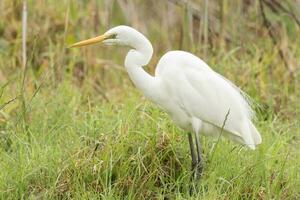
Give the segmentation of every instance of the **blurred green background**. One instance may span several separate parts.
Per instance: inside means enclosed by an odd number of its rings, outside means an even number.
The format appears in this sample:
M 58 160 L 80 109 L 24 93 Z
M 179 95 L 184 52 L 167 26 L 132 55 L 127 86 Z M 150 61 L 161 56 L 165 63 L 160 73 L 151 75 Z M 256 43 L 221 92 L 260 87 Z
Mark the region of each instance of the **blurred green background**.
M 281 1 L 277 0 L 160 0 L 63 0 L 59 1 L 49 0 L 1 0 L 0 5 L 0 194 L 1 199 L 186 199 L 190 198 L 217 199 L 300 199 L 299 121 L 300 117 L 300 2 L 296 0 Z M 108 29 L 121 24 L 130 25 L 148 37 L 154 48 L 154 55 L 146 70 L 152 74 L 159 59 L 166 51 L 179 49 L 191 52 L 203 59 L 216 71 L 234 82 L 254 99 L 257 116 L 257 126 L 263 136 L 263 144 L 253 153 L 239 145 L 223 139 L 218 144 L 210 138 L 202 138 L 204 146 L 205 168 L 203 177 L 194 196 L 190 196 L 188 191 L 190 162 L 186 135 L 173 124 L 166 114 L 144 98 L 132 85 L 123 66 L 126 48 L 97 45 L 79 49 L 66 49 L 71 43 L 99 35 Z M 26 64 L 22 58 L 22 30 L 27 29 L 26 44 Z M 23 6 L 25 1 L 27 5 L 27 23 L 22 25 Z

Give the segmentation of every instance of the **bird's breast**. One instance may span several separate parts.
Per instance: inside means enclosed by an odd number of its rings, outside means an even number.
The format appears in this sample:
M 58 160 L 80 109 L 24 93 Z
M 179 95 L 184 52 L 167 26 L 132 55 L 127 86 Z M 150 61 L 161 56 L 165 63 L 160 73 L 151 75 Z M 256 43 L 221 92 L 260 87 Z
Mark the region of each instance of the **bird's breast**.
M 186 113 L 184 109 L 183 109 L 178 105 L 174 102 L 169 101 L 167 102 L 161 102 L 157 103 L 159 106 L 160 107 L 169 115 L 176 125 L 177 125 L 181 128 L 186 130 L 190 130 L 191 128 L 191 117 Z

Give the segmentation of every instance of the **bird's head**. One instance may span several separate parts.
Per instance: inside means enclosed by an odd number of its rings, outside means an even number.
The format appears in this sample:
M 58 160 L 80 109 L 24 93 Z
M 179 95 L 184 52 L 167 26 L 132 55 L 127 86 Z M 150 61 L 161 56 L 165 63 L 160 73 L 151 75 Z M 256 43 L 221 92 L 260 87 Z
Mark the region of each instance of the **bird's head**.
M 148 39 L 141 33 L 133 28 L 128 26 L 123 25 L 117 26 L 109 30 L 102 35 L 92 38 L 78 42 L 69 47 L 80 47 L 94 44 L 99 43 L 103 43 L 107 45 L 113 45 L 126 46 L 132 49 L 127 55 L 125 61 L 125 65 L 131 63 L 137 64 L 143 66 L 147 64 L 150 60 L 152 56 L 153 50 L 152 46 Z
M 139 44 L 146 39 L 145 38 L 141 33 L 134 29 L 128 26 L 122 25 L 121 26 L 117 26 L 109 30 L 102 35 L 92 38 L 78 42 L 70 46 L 71 47 L 80 47 L 94 44 L 99 43 L 103 43 L 107 45 L 113 45 L 128 46 L 132 48 L 139 48 Z

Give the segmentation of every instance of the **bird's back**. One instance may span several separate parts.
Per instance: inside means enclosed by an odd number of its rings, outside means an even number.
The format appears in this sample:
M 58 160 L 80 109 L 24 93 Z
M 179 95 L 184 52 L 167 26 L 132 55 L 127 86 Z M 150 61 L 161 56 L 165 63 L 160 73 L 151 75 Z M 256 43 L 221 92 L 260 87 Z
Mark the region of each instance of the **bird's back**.
M 259 133 L 256 129 L 252 122 L 252 110 L 249 104 L 243 95 L 241 90 L 225 78 L 211 69 L 204 61 L 192 54 L 182 51 L 171 51 L 164 55 L 158 63 L 155 73 L 156 77 L 160 79 L 165 98 L 162 106 L 175 118 L 187 118 L 191 119 L 196 118 L 207 124 L 220 128 L 224 125 L 225 131 L 234 135 L 242 138 L 243 142 L 253 149 L 255 145 L 261 143 L 261 138 Z M 225 120 L 227 114 L 227 119 Z
M 155 75 L 158 76 L 159 76 L 164 73 L 164 70 L 169 70 L 167 69 L 171 68 L 170 70 L 175 67 L 175 65 L 182 65 L 180 66 L 184 68 L 186 67 L 193 66 L 195 65 L 200 71 L 200 69 L 205 70 L 210 70 L 211 72 L 211 69 L 206 63 L 196 56 L 190 53 L 185 51 L 176 50 L 174 51 L 170 51 L 163 55 L 159 61 L 155 70 Z M 176 64 L 174 65 L 170 65 L 171 64 Z

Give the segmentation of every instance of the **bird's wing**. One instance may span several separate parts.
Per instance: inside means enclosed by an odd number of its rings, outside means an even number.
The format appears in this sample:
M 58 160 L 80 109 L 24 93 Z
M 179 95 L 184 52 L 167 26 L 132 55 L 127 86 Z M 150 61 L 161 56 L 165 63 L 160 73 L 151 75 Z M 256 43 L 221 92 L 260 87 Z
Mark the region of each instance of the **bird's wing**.
M 252 116 L 252 111 L 247 101 L 243 96 L 238 88 L 229 81 L 214 71 L 200 59 L 190 54 L 178 54 L 176 55 L 168 56 L 168 58 L 163 60 L 162 64 L 166 67 L 162 68 L 160 73 L 171 92 L 171 98 L 187 112 L 189 116 L 196 117 L 204 121 L 220 128 L 224 125 L 224 129 L 229 132 L 243 138 L 246 143 L 255 143 L 251 132 L 252 124 L 251 120 Z M 167 67 L 168 62 L 173 66 Z M 225 118 L 228 113 L 227 119 Z

